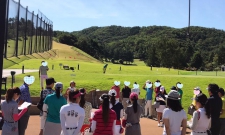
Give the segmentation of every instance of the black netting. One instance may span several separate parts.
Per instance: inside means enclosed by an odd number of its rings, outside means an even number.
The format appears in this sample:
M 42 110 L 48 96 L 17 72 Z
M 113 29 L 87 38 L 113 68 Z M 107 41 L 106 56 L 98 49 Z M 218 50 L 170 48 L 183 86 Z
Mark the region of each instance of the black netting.
M 16 45 L 17 29 L 17 19 L 18 7 L 18 3 L 14 2 L 13 0 L 9 0 L 9 4 L 8 17 L 8 21 L 7 38 L 7 46 L 5 46 L 7 50 L 6 56 L 9 57 L 11 57 L 15 55 Z
M 44 45 L 45 47 L 44 43 L 45 45 L 45 31 L 44 27 L 45 25 L 45 21 L 42 21 L 42 26 L 41 31 L 42 29 L 41 38 L 42 38 L 41 41 L 42 44 L 41 45 L 42 50 L 40 51 L 44 52 L 44 47 L 45 49 Z
M 36 51 L 37 41 L 37 16 L 35 15 L 33 15 L 33 28 L 32 39 L 32 43 L 30 48 L 31 54 L 35 52 Z
M 24 53 L 24 49 L 26 49 L 26 40 L 28 40 L 28 38 L 26 36 L 26 8 L 25 8 L 21 6 L 20 7 L 19 15 L 18 30 L 18 55 L 23 55 Z
M 30 53 L 32 43 L 33 33 L 33 25 L 32 16 L 33 14 L 32 13 L 28 11 L 27 14 L 27 32 L 26 37 L 27 35 L 28 40 L 26 40 L 26 55 Z
M 32 12 L 29 11 L 17 2 L 13 0 L 9 0 L 8 2 L 9 2 L 7 9 L 7 20 L 8 20 L 6 24 L 6 44 L 4 53 L 6 57 L 10 57 L 35 53 L 47 51 L 52 48 L 52 42 L 53 26 L 53 22 L 47 18 L 44 14 L 39 11 L 37 16 Z
M 38 39 L 37 49 L 36 52 L 40 52 L 41 48 L 41 27 L 42 23 L 41 18 L 38 18 L 38 30 L 37 28 L 38 32 L 38 35 L 37 33 Z

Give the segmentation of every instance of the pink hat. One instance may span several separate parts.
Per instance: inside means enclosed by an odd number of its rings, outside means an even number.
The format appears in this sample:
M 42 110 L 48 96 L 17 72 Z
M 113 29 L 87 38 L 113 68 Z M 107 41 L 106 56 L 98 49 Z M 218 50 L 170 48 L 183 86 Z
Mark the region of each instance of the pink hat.
M 138 99 L 138 97 L 137 93 L 133 92 L 130 94 L 130 99 Z

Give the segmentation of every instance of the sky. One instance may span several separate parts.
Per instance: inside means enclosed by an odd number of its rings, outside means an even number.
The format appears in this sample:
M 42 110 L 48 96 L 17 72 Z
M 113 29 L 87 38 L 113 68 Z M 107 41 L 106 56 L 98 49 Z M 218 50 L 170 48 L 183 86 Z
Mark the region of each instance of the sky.
M 78 31 L 92 26 L 106 26 L 115 25 L 132 27 L 133 26 L 150 26 L 154 25 L 161 26 L 168 26 L 178 28 L 188 27 L 188 8 L 189 0 L 21 0 L 21 3 L 24 7 L 28 6 L 29 11 L 34 11 L 35 14 L 37 14 L 39 9 L 47 18 L 53 21 L 53 26 L 54 30 L 68 31 L 70 32 L 74 31 Z M 221 29 L 225 30 L 225 13 L 224 8 L 225 4 L 225 0 L 191 0 L 191 26 L 198 26 L 214 28 Z

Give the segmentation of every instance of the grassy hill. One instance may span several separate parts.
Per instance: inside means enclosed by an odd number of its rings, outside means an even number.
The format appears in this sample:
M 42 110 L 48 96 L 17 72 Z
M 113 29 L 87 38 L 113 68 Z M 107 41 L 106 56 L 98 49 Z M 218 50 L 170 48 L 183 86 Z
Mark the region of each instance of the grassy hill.
M 42 60 L 62 60 L 79 61 L 83 61 L 95 63 L 101 63 L 101 62 L 75 47 L 73 47 L 53 41 L 53 47 L 50 51 L 42 53 L 35 53 L 31 55 L 25 55 L 27 56 L 22 55 L 18 57 L 13 57 L 5 59 L 4 58 L 3 66 L 4 70 L 6 68 L 13 68 L 13 67 L 17 68 L 21 68 L 21 64 L 20 63 L 24 61 L 29 61 L 33 60 L 38 61 L 37 65 L 39 65 Z M 33 66 L 32 70 L 34 68 Z

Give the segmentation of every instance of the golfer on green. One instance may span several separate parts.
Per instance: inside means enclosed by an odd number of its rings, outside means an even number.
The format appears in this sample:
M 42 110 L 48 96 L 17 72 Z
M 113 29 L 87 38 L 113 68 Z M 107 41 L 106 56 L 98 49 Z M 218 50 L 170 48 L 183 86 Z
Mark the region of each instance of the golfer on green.
M 108 64 L 105 64 L 103 68 L 103 73 L 105 73 L 107 68 Z

